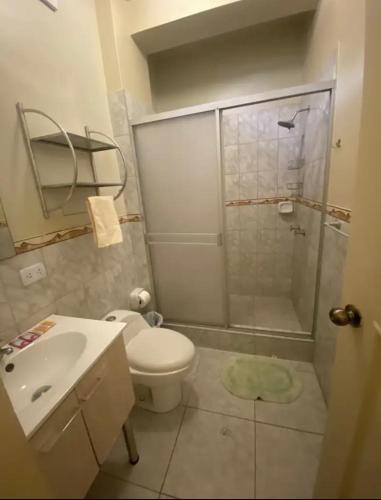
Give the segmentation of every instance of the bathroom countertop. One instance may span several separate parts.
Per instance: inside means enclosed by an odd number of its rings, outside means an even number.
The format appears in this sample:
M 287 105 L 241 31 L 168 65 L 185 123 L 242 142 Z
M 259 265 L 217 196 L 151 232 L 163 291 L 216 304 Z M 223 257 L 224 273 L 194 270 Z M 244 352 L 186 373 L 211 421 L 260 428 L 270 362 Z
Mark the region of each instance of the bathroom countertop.
M 58 315 L 52 315 L 45 319 L 57 323 L 50 330 L 28 346 L 20 350 L 16 349 L 14 353 L 4 358 L 0 365 L 2 379 L 11 401 L 16 414 L 27 438 L 31 437 L 49 416 L 53 412 L 112 343 L 121 333 L 126 324 L 122 323 L 102 321 L 62 316 Z M 32 403 L 30 395 L 43 385 L 51 385 L 50 389 Z M 5 370 L 5 366 L 14 363 L 14 370 L 8 373 Z

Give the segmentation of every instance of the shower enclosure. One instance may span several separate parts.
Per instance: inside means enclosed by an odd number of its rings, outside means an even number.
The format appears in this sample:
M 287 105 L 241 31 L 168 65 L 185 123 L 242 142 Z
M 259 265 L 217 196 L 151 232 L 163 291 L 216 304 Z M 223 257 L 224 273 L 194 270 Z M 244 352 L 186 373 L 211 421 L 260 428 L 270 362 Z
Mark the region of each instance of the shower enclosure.
M 313 332 L 319 276 L 322 228 L 326 205 L 327 155 L 333 85 L 329 82 L 191 108 L 155 115 L 133 123 L 135 145 L 146 226 L 146 241 L 149 249 L 157 304 L 167 321 L 186 324 L 209 325 L 232 330 L 273 332 L 280 334 L 309 335 Z

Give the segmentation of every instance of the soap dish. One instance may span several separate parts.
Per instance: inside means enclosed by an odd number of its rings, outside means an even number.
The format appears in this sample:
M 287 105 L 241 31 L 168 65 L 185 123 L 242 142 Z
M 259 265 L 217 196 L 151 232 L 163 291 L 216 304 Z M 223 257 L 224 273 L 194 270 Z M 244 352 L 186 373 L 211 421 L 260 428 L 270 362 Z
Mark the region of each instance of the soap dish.
M 282 202 L 279 202 L 278 205 L 278 212 L 281 214 L 289 214 L 293 213 L 294 209 L 293 202 L 291 201 L 286 201 Z

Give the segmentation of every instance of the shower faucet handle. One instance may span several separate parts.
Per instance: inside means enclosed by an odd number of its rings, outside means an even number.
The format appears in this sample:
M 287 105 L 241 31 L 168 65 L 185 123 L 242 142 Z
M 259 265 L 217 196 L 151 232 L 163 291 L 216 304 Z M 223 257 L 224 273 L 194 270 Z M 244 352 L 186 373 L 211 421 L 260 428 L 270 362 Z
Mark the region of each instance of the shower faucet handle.
M 291 225 L 290 226 L 290 231 L 294 231 L 295 236 L 296 235 L 300 235 L 304 236 L 306 235 L 305 230 L 300 227 L 300 225 L 295 225 L 297 226 Z

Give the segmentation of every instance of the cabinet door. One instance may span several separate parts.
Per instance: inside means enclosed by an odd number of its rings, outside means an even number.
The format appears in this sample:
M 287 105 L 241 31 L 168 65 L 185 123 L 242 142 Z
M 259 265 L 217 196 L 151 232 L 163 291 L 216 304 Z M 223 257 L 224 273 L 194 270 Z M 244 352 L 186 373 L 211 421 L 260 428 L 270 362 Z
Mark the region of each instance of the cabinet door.
M 84 497 L 98 472 L 98 467 L 75 393 L 71 393 L 62 404 L 54 412 L 30 440 L 31 445 L 37 454 L 37 459 L 41 467 L 58 498 L 80 498 Z
M 103 463 L 111 450 L 134 404 L 135 400 L 123 338 L 119 336 L 92 369 L 87 373 L 82 381 L 77 386 L 75 390 L 80 401 L 85 421 L 99 465 Z

